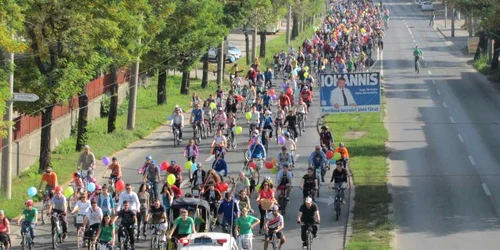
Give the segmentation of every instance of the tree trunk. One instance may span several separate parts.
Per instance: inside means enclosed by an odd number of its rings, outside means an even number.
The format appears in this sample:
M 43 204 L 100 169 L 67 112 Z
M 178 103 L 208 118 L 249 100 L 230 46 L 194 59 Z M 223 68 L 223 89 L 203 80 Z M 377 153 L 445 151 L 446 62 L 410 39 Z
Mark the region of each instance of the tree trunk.
M 158 80 L 157 93 L 157 105 L 167 104 L 167 73 L 166 69 L 163 68 L 159 70 Z
M 39 161 L 39 173 L 42 173 L 46 169 L 51 166 L 51 134 L 52 116 L 54 105 L 49 105 L 51 106 L 46 107 L 42 113 L 42 124 L 40 148 Z
M 250 63 L 250 44 L 248 31 L 245 28 L 244 32 L 245 40 L 245 44 L 246 60 L 246 64 L 249 65 L 250 65 L 251 61 Z
M 292 29 L 291 40 L 295 40 L 295 39 L 299 34 L 299 30 L 298 15 L 294 13 L 292 16 Z
M 88 97 L 84 86 L 84 92 L 79 95 L 78 101 L 79 105 L 78 126 L 76 148 L 75 150 L 79 152 L 83 149 L 84 145 L 86 145 L 88 140 L 87 128 L 88 120 Z
M 260 48 L 259 57 L 261 58 L 265 58 L 266 52 L 266 31 L 262 31 L 261 33 L 260 31 Z
M 111 73 L 111 77 L 110 81 L 111 83 L 110 89 L 111 94 L 109 110 L 108 121 L 108 133 L 113 133 L 116 129 L 116 123 L 118 104 L 118 86 L 117 82 L 118 70 L 116 67 L 112 67 Z
M 493 57 L 491 63 L 491 69 L 493 70 L 497 69 L 500 76 L 500 70 L 498 70 L 499 68 L 499 62 L 498 58 L 500 53 L 500 38 L 496 38 L 494 41 L 494 52 Z
M 208 85 L 208 74 L 209 66 L 208 55 L 208 51 L 203 57 L 203 63 L 202 76 L 201 87 L 205 89 Z
M 488 40 L 486 36 L 485 35 L 481 35 L 479 38 L 478 46 L 476 50 L 475 55 L 473 60 L 475 61 L 479 60 L 479 59 L 483 53 L 484 54 L 487 50 L 488 44 Z
M 184 95 L 189 95 L 189 90 L 190 84 L 189 80 L 190 74 L 189 70 L 184 70 L 182 73 L 182 80 L 180 93 Z

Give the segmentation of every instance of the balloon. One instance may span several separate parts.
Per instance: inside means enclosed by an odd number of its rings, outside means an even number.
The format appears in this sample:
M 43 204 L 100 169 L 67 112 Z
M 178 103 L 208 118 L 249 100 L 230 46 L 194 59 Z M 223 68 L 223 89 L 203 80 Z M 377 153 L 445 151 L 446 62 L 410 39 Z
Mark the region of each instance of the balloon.
M 270 89 L 269 92 L 270 95 L 275 95 L 275 89 Z
M 334 159 L 330 159 L 329 162 L 330 165 L 336 165 L 336 161 Z
M 167 119 L 168 121 L 172 120 L 172 118 L 170 114 L 168 117 L 167 115 Z
M 197 170 L 197 163 L 193 163 L 191 167 L 191 171 L 193 172 Z
M 123 180 L 118 180 L 115 184 L 116 191 L 120 192 L 123 191 L 124 187 L 125 189 L 125 184 Z
M 274 168 L 270 169 L 270 171 L 271 174 L 276 174 L 277 172 L 278 171 Z
M 274 164 L 272 165 L 276 165 L 277 161 L 277 158 L 275 157 L 270 161 Z
M 271 97 L 273 100 L 277 100 L 278 98 L 276 94 L 272 94 L 274 95 L 271 95 Z
M 96 179 L 93 177 L 91 177 L 89 181 L 90 183 L 94 183 L 95 184 L 96 183 Z
M 111 163 L 109 162 L 111 162 L 109 157 L 106 156 L 102 158 L 102 163 L 107 166 Z
M 284 145 L 286 140 L 285 139 L 283 136 L 279 136 L 278 138 L 278 142 L 280 145 Z
M 65 197 L 69 197 L 74 194 L 74 191 L 72 187 L 70 186 L 69 186 L 65 188 L 63 192 L 63 193 Z
M 336 160 L 336 161 L 341 159 L 341 154 L 338 152 L 337 152 L 333 155 L 333 159 Z
M 243 99 L 244 98 L 240 95 L 239 96 L 238 94 L 237 99 L 240 103 Z
M 87 191 L 91 192 L 95 191 L 96 187 L 97 186 L 93 183 L 91 182 L 89 183 L 88 183 L 87 187 Z
M 239 135 L 243 130 L 244 129 L 240 126 L 238 126 L 237 128 L 236 126 L 235 133 L 237 135 Z
M 222 182 L 217 185 L 219 186 L 217 186 L 219 191 L 223 192 L 227 191 L 228 187 L 228 184 L 224 182 Z
M 266 162 L 265 165 L 266 169 L 273 169 L 274 165 L 272 162 Z
M 169 185 L 173 185 L 175 183 L 176 179 L 175 175 L 173 174 L 169 174 L 167 177 L 167 182 Z
M 304 77 L 306 77 L 306 79 L 309 75 L 308 71 L 307 73 L 306 71 L 304 74 Z
M 255 162 L 250 162 L 249 165 L 250 168 L 256 169 L 256 167 L 257 167 Z
M 287 85 L 284 83 L 280 86 L 284 89 L 285 89 Z
M 162 171 L 166 171 L 169 167 L 170 163 L 169 165 L 168 161 L 165 161 L 161 163 L 161 169 Z
M 259 185 L 255 186 L 255 190 L 257 193 L 260 189 L 261 187 L 260 183 Z
M 185 168 L 187 171 L 191 170 L 191 168 L 193 164 L 191 161 L 187 161 L 185 164 Z
M 216 105 L 213 101 L 211 104 L 210 102 L 210 107 L 211 109 L 215 109 L 216 107 Z
M 327 159 L 331 159 L 332 158 L 334 154 L 333 151 L 329 150 L 330 151 L 327 151 L 326 155 Z
M 252 118 L 252 113 L 251 112 L 247 112 L 245 115 L 246 119 L 249 120 Z
M 31 197 L 35 196 L 37 193 L 37 189 L 34 187 L 30 187 L 27 191 L 28 196 Z

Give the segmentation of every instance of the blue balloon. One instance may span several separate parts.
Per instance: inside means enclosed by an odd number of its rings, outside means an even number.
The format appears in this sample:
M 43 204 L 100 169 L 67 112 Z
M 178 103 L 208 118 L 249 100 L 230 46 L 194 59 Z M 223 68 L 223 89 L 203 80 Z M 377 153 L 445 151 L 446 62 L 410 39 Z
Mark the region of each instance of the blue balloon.
M 193 163 L 191 167 L 191 171 L 193 171 L 193 172 L 197 170 L 197 163 Z
M 330 165 L 336 165 L 336 161 L 334 159 L 330 159 L 329 161 Z
M 171 120 L 172 118 L 170 114 L 168 117 L 167 115 L 167 120 Z
M 95 191 L 96 186 L 95 184 L 91 182 L 92 183 L 88 183 L 87 188 L 88 192 L 92 192 Z
M 37 193 L 37 189 L 34 187 L 30 187 L 27 192 L 28 196 L 31 197 L 35 196 Z

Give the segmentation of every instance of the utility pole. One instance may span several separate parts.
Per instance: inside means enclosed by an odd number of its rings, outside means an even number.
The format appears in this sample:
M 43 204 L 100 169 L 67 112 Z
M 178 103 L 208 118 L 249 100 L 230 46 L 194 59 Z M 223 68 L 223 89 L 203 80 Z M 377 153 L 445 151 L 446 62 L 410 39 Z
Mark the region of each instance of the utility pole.
M 6 58 L 9 58 L 8 64 L 9 74 L 9 99 L 7 102 L 7 109 L 3 120 L 7 122 L 7 137 L 3 140 L 3 144 L 4 148 L 2 151 L 2 187 L 7 199 L 10 200 L 11 198 L 11 192 L 12 170 L 12 151 L 13 131 L 12 127 L 13 109 L 13 100 L 14 78 L 14 53 L 6 53 Z M 14 36 L 11 37 L 14 38 Z
M 447 5 L 447 1 L 444 1 L 445 5 L 445 13 L 444 11 L 445 15 L 445 18 L 444 27 L 447 28 L 448 11 Z
M 218 87 L 219 86 L 221 86 L 223 82 L 223 66 L 225 57 L 224 52 L 224 45 L 225 41 L 223 39 L 218 50 L 217 61 L 217 78 L 216 78 Z
M 455 15 L 456 11 L 454 7 L 452 10 L 451 26 L 451 37 L 455 37 Z
M 286 44 L 289 45 L 290 43 L 290 36 L 291 20 L 291 4 L 289 4 L 287 14 L 287 18 L 286 35 Z
M 254 61 L 257 56 L 256 47 L 257 31 L 257 27 L 254 27 L 254 29 L 252 35 L 252 65 Z
M 138 56 L 136 61 L 132 66 L 132 75 L 130 79 L 129 85 L 130 89 L 130 95 L 128 108 L 127 127 L 128 130 L 133 130 L 135 127 L 136 105 L 137 95 L 137 91 L 139 79 L 139 78 L 140 56 Z M 139 43 L 140 45 L 141 41 L 139 38 Z

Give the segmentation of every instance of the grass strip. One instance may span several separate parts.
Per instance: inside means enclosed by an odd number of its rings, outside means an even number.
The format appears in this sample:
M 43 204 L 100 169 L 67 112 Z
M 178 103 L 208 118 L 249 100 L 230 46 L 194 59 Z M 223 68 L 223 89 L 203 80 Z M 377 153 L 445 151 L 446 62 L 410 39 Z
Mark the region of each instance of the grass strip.
M 490 60 L 489 62 L 488 57 L 486 54 L 482 54 L 479 59 L 471 63 L 478 71 L 484 75 L 491 81 L 495 82 L 500 83 L 500 69 L 492 70 Z
M 379 113 L 360 113 L 356 114 L 342 114 L 330 115 L 325 118 L 329 126 L 334 133 L 336 143 L 345 142 L 350 154 L 349 167 L 352 174 L 356 191 L 354 211 L 354 219 L 352 223 L 353 229 L 352 236 L 347 245 L 347 250 L 377 250 L 390 249 L 390 243 L 392 238 L 391 231 L 393 228 L 393 223 L 387 218 L 389 212 L 388 206 L 391 201 L 391 197 L 388 192 L 386 184 L 388 167 L 386 161 L 387 154 L 385 148 L 385 143 L 388 138 L 388 133 L 383 123 L 379 122 L 381 118 Z
M 157 83 L 156 78 L 151 78 L 149 86 L 139 89 L 137 97 L 137 102 L 136 123 L 135 130 L 127 130 L 126 126 L 127 122 L 127 115 L 128 99 L 120 105 L 117 120 L 117 130 L 111 134 L 106 133 L 107 129 L 107 118 L 99 118 L 89 123 L 88 128 L 88 144 L 99 162 L 102 157 L 111 155 L 120 150 L 124 149 L 130 144 L 147 136 L 166 121 L 166 116 L 172 112 L 173 108 L 176 104 L 180 105 L 184 110 L 189 110 L 188 107 L 191 99 L 184 95 L 180 95 L 179 91 L 181 83 L 181 78 L 176 76 L 169 76 L 167 86 L 168 95 L 167 100 L 167 104 L 158 106 L 156 103 Z M 29 198 L 27 195 L 27 188 L 34 186 L 37 188 L 41 178 L 38 172 L 38 162 L 20 175 L 12 180 L 12 200 L 6 200 L 2 194 L 0 201 L 0 209 L 4 210 L 7 217 L 12 218 L 18 215 L 24 207 L 25 200 Z M 59 185 L 71 180 L 71 176 L 75 169 L 80 152 L 75 152 L 76 139 L 76 135 L 74 135 L 62 141 L 52 153 L 52 165 L 59 178 Z M 191 80 L 191 85 L 190 89 L 191 93 L 196 92 L 203 98 L 207 98 L 209 93 L 214 93 L 216 89 L 216 83 L 211 83 L 207 89 L 202 89 L 200 80 Z M 37 202 L 37 196 L 33 198 Z

